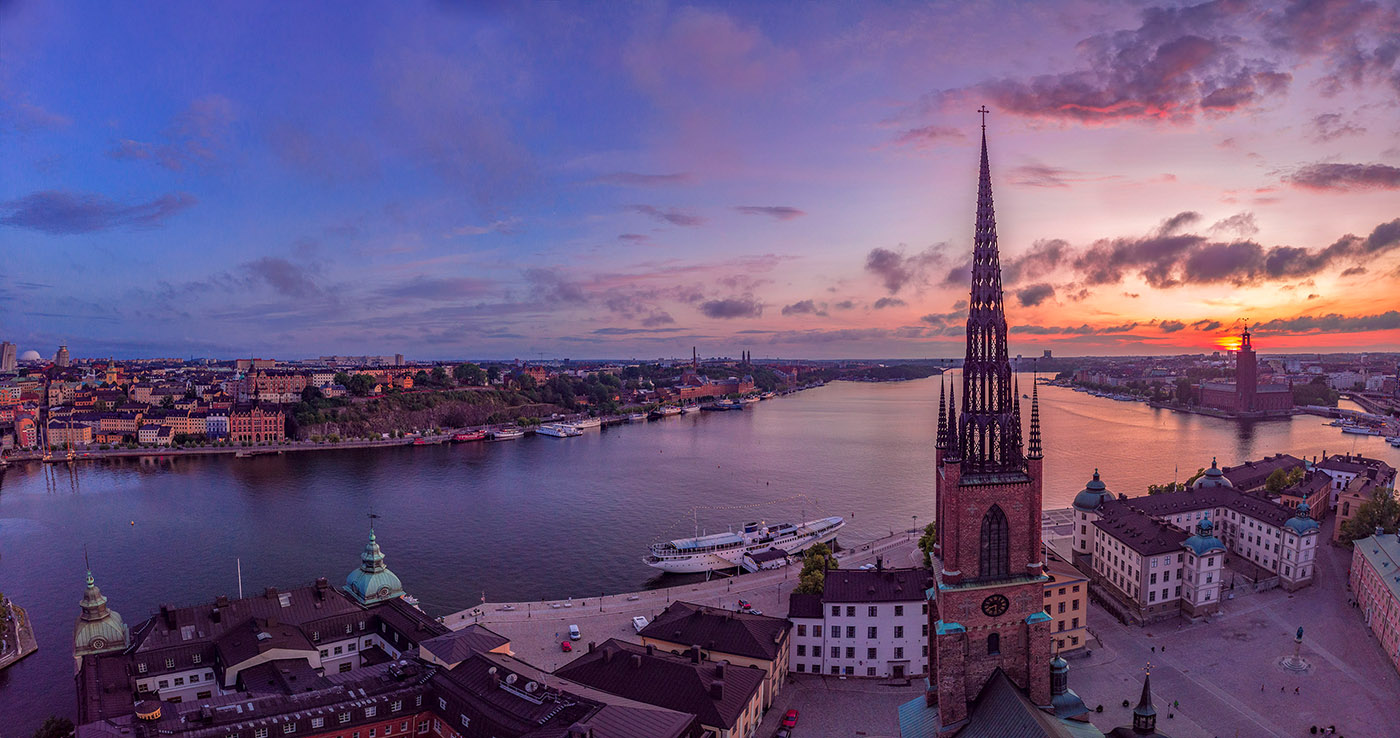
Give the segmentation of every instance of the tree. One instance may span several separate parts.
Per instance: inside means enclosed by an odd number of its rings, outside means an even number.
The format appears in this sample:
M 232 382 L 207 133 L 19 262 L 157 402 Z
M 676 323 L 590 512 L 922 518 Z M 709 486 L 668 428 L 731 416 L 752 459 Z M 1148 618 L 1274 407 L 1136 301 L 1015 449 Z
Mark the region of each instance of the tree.
M 486 368 L 487 379 L 491 383 L 495 383 L 500 377 L 500 368 L 496 365 L 492 365 Z
M 301 402 L 314 406 L 317 402 L 323 398 L 323 392 L 316 386 L 309 385 L 301 391 Z
M 74 734 L 74 725 L 71 720 L 65 717 L 51 716 L 33 733 L 33 738 L 67 738 Z
M 1354 516 L 1342 523 L 1340 540 L 1348 546 L 1355 540 L 1373 535 L 1378 527 L 1387 533 L 1395 533 L 1400 522 L 1400 500 L 1396 499 L 1394 488 L 1384 488 L 1375 490 L 1370 498 L 1359 505 Z
M 1175 393 L 1177 402 L 1181 404 L 1188 404 L 1192 398 L 1192 381 L 1187 377 L 1181 377 L 1175 380 Z
M 923 533 L 918 541 L 918 545 L 923 554 L 924 564 L 928 565 L 930 555 L 937 540 L 936 523 L 929 523 L 925 528 Z
M 431 382 L 435 385 L 441 387 L 448 385 L 448 376 L 445 369 L 440 365 L 433 368 L 430 374 Z
M 173 396 L 167 395 L 160 401 L 160 407 L 165 408 L 173 408 L 174 404 Z
M 377 382 L 370 376 L 365 374 L 356 374 L 348 379 L 345 385 L 348 391 L 355 396 L 367 396 Z
M 799 583 L 796 591 L 801 593 L 818 594 L 822 592 L 824 584 L 824 572 L 828 569 L 839 569 L 839 563 L 827 544 L 817 543 L 805 550 L 802 570 L 799 576 Z
M 351 379 L 350 375 L 344 372 L 337 372 L 333 378 L 333 382 L 343 387 L 348 387 Z
M 467 363 L 456 366 L 453 370 L 453 376 L 460 383 L 474 386 L 478 386 L 484 383 L 486 376 L 485 372 L 478 365 L 471 363 Z
M 1199 478 L 1205 474 L 1205 468 L 1198 468 L 1198 471 L 1190 477 L 1187 481 L 1178 483 L 1153 484 L 1148 486 L 1148 494 L 1151 495 L 1167 493 L 1187 490 Z
M 1265 489 L 1273 494 L 1289 488 L 1301 481 L 1305 473 L 1302 466 L 1287 470 L 1280 468 L 1271 473 L 1266 480 Z
M 1297 384 L 1292 387 L 1293 400 L 1295 405 L 1307 405 L 1337 407 L 1340 393 L 1330 387 L 1324 377 L 1318 376 L 1306 384 Z

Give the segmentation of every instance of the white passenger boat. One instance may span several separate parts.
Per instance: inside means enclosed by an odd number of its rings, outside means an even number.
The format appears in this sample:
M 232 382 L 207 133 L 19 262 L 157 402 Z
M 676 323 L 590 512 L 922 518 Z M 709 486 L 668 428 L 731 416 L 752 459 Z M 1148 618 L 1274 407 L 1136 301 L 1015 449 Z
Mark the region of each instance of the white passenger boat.
M 1342 428 L 1342 432 L 1352 434 L 1377 436 L 1382 435 L 1381 431 L 1367 426 L 1345 426 Z
M 740 532 L 728 532 L 675 540 L 651 545 L 649 556 L 643 557 L 643 562 L 649 566 L 673 573 L 696 573 L 733 568 L 741 565 L 744 554 L 778 548 L 794 555 L 819 542 L 828 544 L 845 524 L 842 517 L 827 517 L 798 525 L 786 524 L 768 525 L 762 522 L 746 523 Z
M 558 423 L 541 424 L 536 430 L 536 434 L 553 437 L 562 438 L 581 436 L 583 432 L 570 425 Z
M 631 423 L 645 422 L 647 419 L 646 414 L 642 413 L 629 413 L 626 420 Z
M 568 423 L 568 424 L 577 429 L 584 429 L 600 427 L 603 419 L 595 417 L 590 417 Z
M 503 440 L 510 440 L 522 438 L 525 434 L 524 429 L 514 428 L 504 428 L 492 432 L 491 435 L 492 440 L 500 441 Z

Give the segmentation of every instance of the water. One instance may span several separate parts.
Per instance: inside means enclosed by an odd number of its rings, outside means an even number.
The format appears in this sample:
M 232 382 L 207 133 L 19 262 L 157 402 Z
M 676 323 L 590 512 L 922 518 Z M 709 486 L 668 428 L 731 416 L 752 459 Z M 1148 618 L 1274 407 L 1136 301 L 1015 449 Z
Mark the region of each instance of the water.
M 937 378 L 903 383 L 869 384 L 837 383 L 730 413 L 699 413 L 591 432 L 574 439 L 530 438 L 510 442 L 313 453 L 251 459 L 207 457 L 158 462 L 114 461 L 66 467 L 12 466 L 0 480 L 0 589 L 26 607 L 36 628 L 41 650 L 0 675 L 0 736 L 27 736 L 48 714 L 74 715 L 71 631 L 82 593 L 84 545 L 103 591 L 129 624 L 141 621 L 164 603 L 191 604 L 238 592 L 235 561 L 241 559 L 245 592 L 307 583 L 322 574 L 340 582 L 358 563 L 371 507 L 379 515 L 378 532 L 389 564 L 430 614 L 443 614 L 478 603 L 483 592 L 492 601 L 589 596 L 654 586 L 654 571 L 639 562 L 648 543 L 693 533 L 692 505 L 701 528 L 712 532 L 749 519 L 792 520 L 837 514 L 848 518 L 840 539 L 849 544 L 932 521 L 932 464 Z M 1183 479 L 1218 455 L 1222 465 L 1279 451 L 1301 455 L 1354 451 L 1400 462 L 1400 454 L 1378 437 L 1347 436 L 1313 416 L 1248 424 L 1168 412 L 1054 388 L 1042 388 L 1047 507 L 1066 507 L 1097 466 L 1112 491 L 1140 494 L 1147 484 Z

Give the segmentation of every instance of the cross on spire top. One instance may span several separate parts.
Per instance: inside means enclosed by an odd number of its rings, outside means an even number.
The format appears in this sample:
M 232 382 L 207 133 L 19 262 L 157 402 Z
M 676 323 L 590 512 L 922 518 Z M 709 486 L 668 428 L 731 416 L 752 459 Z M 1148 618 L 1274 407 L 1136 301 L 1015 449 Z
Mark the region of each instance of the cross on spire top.
M 980 115 L 981 113 L 982 121 L 981 123 L 983 131 L 985 131 L 986 125 L 986 115 L 991 112 L 984 104 L 977 111 Z

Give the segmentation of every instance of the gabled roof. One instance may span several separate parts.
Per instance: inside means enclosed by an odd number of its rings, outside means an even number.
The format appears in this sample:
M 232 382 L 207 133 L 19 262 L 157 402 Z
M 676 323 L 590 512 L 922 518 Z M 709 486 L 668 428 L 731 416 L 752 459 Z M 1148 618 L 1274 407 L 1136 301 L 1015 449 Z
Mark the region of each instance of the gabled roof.
M 793 591 L 789 597 L 789 618 L 823 618 L 822 595 L 814 593 L 800 593 Z
M 1222 470 L 1225 477 L 1229 479 L 1236 488 L 1243 489 L 1252 489 L 1263 486 L 1269 476 L 1278 469 L 1288 470 L 1305 466 L 1306 462 L 1296 457 L 1285 454 L 1276 454 L 1257 461 L 1248 461 L 1236 466 L 1227 466 Z
M 745 657 L 769 660 L 775 659 L 779 652 L 779 645 L 792 626 L 786 619 L 733 611 L 679 601 L 672 603 L 646 627 L 640 631 L 640 636 L 686 645 L 699 645 L 706 650 Z
M 611 639 L 555 671 L 556 675 L 623 697 L 681 712 L 695 714 L 703 725 L 721 728 L 734 726 L 762 685 L 766 674 L 756 667 L 734 665 L 727 662 L 694 661 L 646 646 Z
M 1141 555 L 1150 556 L 1180 551 L 1187 536 L 1185 532 L 1132 506 L 1127 501 L 1114 501 L 1107 502 L 1102 509 L 1103 516 L 1092 522 L 1095 526 Z
M 462 629 L 425 640 L 420 644 L 420 648 L 427 651 L 445 663 L 452 665 L 463 661 L 476 653 L 487 652 L 509 643 L 508 639 L 479 624 L 472 624 Z
M 967 725 L 957 734 L 959 738 L 1069 738 L 1081 736 L 1102 736 L 1101 732 L 1086 723 L 1073 724 L 1042 711 L 1011 681 L 1001 669 L 997 669 L 987 681 L 971 708 Z

